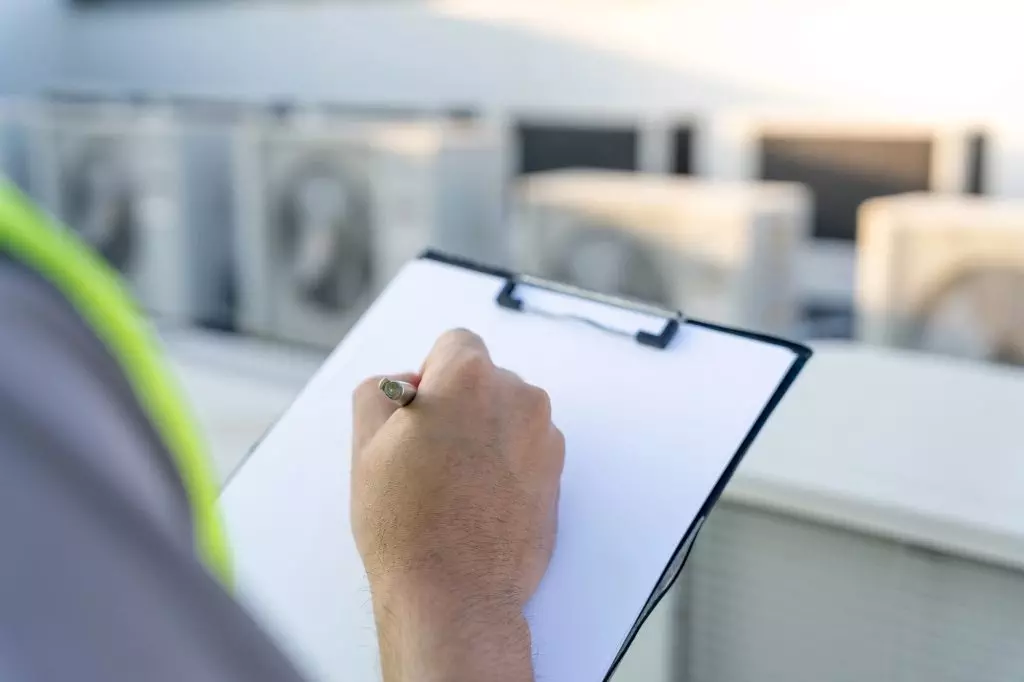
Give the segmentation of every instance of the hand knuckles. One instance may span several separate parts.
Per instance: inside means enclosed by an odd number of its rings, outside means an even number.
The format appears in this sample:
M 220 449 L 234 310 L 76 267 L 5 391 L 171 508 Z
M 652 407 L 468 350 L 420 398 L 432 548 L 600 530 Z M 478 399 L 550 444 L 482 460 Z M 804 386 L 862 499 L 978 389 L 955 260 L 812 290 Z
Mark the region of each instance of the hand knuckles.
M 531 414 L 536 418 L 549 421 L 551 416 L 551 403 L 549 394 L 545 390 L 535 386 L 530 385 L 526 385 L 525 390 L 525 400 Z
M 564 465 L 566 450 L 566 443 L 564 433 L 556 427 L 554 427 L 554 447 L 556 460 L 560 470 Z
M 553 426 L 553 431 L 556 448 L 564 454 L 565 446 L 565 442 L 566 444 L 564 433 L 557 427 Z
M 459 336 L 464 341 L 471 345 L 484 347 L 483 339 L 476 333 L 466 328 L 458 328 L 452 331 Z
M 463 328 L 457 328 L 446 331 L 442 334 L 438 341 L 438 345 L 447 345 L 471 348 L 485 348 L 484 343 L 480 336 L 470 330 Z
M 466 382 L 472 384 L 476 384 L 484 380 L 489 374 L 491 370 L 491 363 L 485 354 L 474 350 L 468 350 L 458 354 L 452 363 L 452 370 L 455 375 L 459 377 L 462 382 Z

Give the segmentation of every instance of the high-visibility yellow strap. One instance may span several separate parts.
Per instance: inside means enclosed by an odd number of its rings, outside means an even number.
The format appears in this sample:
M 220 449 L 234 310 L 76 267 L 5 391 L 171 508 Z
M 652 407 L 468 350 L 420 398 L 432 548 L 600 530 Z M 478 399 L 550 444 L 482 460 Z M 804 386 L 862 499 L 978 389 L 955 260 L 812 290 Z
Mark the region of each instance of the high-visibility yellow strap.
M 0 178 L 0 249 L 37 271 L 66 297 L 119 362 L 138 400 L 174 459 L 192 508 L 198 553 L 228 588 L 232 583 L 230 555 L 217 506 L 217 488 L 201 437 L 163 361 L 151 329 L 113 270 L 85 246 L 71 231 L 57 227 L 10 184 Z

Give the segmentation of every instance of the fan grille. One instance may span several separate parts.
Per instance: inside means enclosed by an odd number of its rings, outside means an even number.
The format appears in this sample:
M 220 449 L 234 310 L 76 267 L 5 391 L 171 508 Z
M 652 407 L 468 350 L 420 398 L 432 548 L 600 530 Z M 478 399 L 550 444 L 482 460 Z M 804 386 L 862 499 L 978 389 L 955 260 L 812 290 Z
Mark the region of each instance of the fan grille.
M 671 307 L 674 303 L 670 288 L 661 274 L 657 260 L 633 238 L 614 227 L 598 224 L 574 229 L 561 250 L 544 254 L 544 276 L 597 292 L 625 297 Z
M 1001 363 L 1024 366 L 1024 268 L 1012 266 L 974 266 L 959 271 L 936 288 L 925 300 L 921 308 L 921 313 L 912 320 L 909 333 L 909 343 L 913 347 L 957 355 L 979 358 Z
M 373 280 L 372 210 L 369 189 L 356 170 L 330 156 L 317 156 L 301 161 L 283 184 L 277 204 L 277 218 L 279 243 L 293 281 L 303 300 L 325 311 L 344 310 L 356 304 L 370 288 Z
M 68 154 L 62 167 L 61 204 L 62 218 L 114 267 L 123 273 L 130 271 L 138 246 L 138 210 L 136 205 L 135 188 L 123 143 L 113 139 L 92 139 Z

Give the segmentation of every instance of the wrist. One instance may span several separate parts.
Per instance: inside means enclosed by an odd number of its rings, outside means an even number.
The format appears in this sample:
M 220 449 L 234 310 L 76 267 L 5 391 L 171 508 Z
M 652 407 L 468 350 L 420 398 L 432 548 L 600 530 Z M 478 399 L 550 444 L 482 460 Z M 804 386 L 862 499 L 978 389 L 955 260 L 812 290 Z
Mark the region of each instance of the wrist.
M 529 630 L 521 606 L 513 600 L 496 597 L 460 587 L 445 579 L 424 575 L 413 576 L 405 575 L 374 581 L 371 589 L 381 651 L 383 673 L 385 682 L 404 682 L 408 680 L 457 682 L 483 679 L 514 682 L 532 681 L 531 641 Z

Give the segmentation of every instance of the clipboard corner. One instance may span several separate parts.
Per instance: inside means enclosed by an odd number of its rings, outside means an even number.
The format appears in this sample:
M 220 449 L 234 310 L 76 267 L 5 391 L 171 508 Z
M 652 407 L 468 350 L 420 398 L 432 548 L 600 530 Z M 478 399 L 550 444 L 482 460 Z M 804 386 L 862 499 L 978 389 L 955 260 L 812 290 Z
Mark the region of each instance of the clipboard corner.
M 687 324 L 703 327 L 712 330 L 754 340 L 772 345 L 780 346 L 789 349 L 797 358 L 801 367 L 813 354 L 813 349 L 805 344 L 770 334 L 740 329 L 692 318 L 687 320 Z
M 765 334 L 740 330 L 691 319 L 688 323 L 784 347 L 795 353 L 793 362 L 760 414 L 714 487 L 705 500 L 698 515 L 693 519 L 658 581 L 653 588 L 644 607 L 628 633 L 602 682 L 610 682 L 614 673 L 636 638 L 645 622 L 683 572 L 701 531 L 707 519 L 747 453 L 751 445 L 800 374 L 814 352 L 812 348 L 804 344 Z

